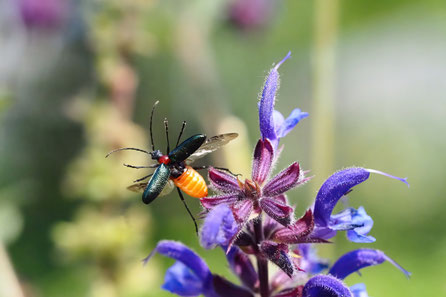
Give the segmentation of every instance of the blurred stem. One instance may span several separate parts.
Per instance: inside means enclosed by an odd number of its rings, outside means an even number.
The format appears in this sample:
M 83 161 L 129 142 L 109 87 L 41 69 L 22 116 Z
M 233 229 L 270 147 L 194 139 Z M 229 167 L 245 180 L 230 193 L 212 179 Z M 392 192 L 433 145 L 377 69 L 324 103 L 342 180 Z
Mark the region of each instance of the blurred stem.
M 269 297 L 269 286 L 268 267 L 268 263 L 266 259 L 257 252 L 256 257 L 257 261 L 258 273 L 260 285 L 260 293 L 261 297 Z M 262 218 L 261 213 L 255 221 L 254 219 L 254 225 L 255 239 L 257 248 L 263 240 L 263 231 Z
M 22 290 L 18 279 L 16 275 L 4 245 L 0 241 L 0 296 L 6 296 L 23 297 L 25 296 Z
M 312 184 L 316 191 L 325 179 L 333 172 L 334 164 L 333 151 L 334 153 L 334 112 L 335 90 L 335 48 L 337 35 L 338 21 L 339 0 L 315 0 L 314 40 L 313 70 L 313 99 L 312 114 L 313 118 L 312 149 L 312 171 L 317 175 Z

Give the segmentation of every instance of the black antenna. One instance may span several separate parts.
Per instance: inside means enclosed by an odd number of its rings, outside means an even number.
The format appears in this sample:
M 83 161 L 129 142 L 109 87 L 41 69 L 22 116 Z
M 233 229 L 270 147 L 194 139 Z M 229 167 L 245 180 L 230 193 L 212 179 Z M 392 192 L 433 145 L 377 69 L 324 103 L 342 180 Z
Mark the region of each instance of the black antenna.
M 169 154 L 170 150 L 170 146 L 168 132 L 168 121 L 166 117 L 164 120 L 164 122 L 166 135 L 167 143 L 167 150 L 166 154 Z
M 147 151 L 137 148 L 129 147 L 125 147 L 127 148 L 122 148 L 116 149 L 110 152 L 105 156 L 106 158 L 110 155 L 116 152 L 124 150 L 132 150 L 142 152 L 150 155 L 151 154 Z
M 152 108 L 150 120 L 150 135 L 151 141 L 152 151 L 155 151 L 155 147 L 153 139 L 152 127 L 153 117 L 154 111 L 156 107 L 159 102 L 160 101 L 156 101 L 153 106 Z
M 187 211 L 194 223 L 195 227 L 196 234 L 198 235 L 198 227 L 196 221 L 196 219 L 195 219 L 187 205 L 185 200 L 180 189 L 177 187 L 176 187 L 181 200 L 182 200 L 183 203 Z
M 176 143 L 176 147 L 177 147 L 180 141 L 182 135 L 184 131 L 186 125 L 186 121 L 183 121 L 182 123 L 182 127 Z

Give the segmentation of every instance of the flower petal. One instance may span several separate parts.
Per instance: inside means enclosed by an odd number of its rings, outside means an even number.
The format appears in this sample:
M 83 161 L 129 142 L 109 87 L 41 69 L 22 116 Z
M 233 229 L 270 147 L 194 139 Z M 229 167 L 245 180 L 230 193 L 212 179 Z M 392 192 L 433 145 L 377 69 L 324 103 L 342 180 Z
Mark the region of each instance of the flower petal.
M 367 292 L 365 284 L 361 283 L 359 283 L 350 287 L 351 292 L 352 292 L 354 297 L 369 297 Z
M 252 290 L 255 290 L 259 286 L 259 282 L 258 275 L 249 257 L 237 247 L 233 247 L 228 254 L 227 257 L 229 264 L 232 270 L 240 279 L 245 286 Z
M 261 243 L 260 247 L 260 251 L 272 262 L 277 265 L 280 269 L 290 277 L 292 277 L 297 270 L 293 263 L 292 259 L 288 253 L 288 246 L 285 244 L 273 242 L 273 241 L 266 240 Z
M 371 217 L 367 215 L 363 207 L 359 207 L 357 210 L 353 208 L 348 208 L 335 215 L 332 215 L 330 219 L 329 228 L 333 230 L 339 231 L 343 231 L 348 230 L 347 235 L 348 239 L 353 242 L 364 243 L 369 243 L 377 241 L 374 237 L 366 235 L 371 231 L 373 225 L 373 221 Z
M 254 155 L 252 167 L 252 180 L 256 182 L 261 185 L 266 179 L 269 176 L 271 167 L 273 160 L 274 154 L 274 150 L 271 143 L 268 139 L 263 140 L 258 141 L 254 151 Z
M 408 277 L 410 276 L 410 272 L 407 271 L 381 251 L 372 249 L 359 249 L 347 253 L 340 257 L 333 265 L 328 273 L 338 278 L 343 279 L 350 274 L 359 270 L 365 267 L 381 264 L 387 260 L 388 261 L 399 269 Z
M 306 283 L 304 287 L 302 296 L 305 297 L 354 297 L 348 287 L 343 284 L 343 282 L 336 278 L 328 275 L 318 275 L 313 277 Z
M 205 219 L 202 227 L 200 233 L 200 243 L 204 248 L 209 249 L 213 248 L 217 245 L 224 247 L 228 245 L 229 242 L 232 238 L 238 231 L 237 225 L 235 221 L 231 210 L 228 206 L 224 204 L 220 204 L 212 209 L 208 214 Z
M 279 292 L 275 295 L 272 297 L 300 297 L 302 296 L 303 286 L 296 286 L 298 287 L 286 289 Z
M 231 193 L 233 194 L 229 194 L 220 196 L 215 196 L 200 198 L 200 201 L 203 207 L 207 208 L 205 209 L 210 209 L 220 204 L 224 204 L 231 205 L 235 203 L 238 199 L 240 194 L 236 193 Z
M 272 197 L 277 196 L 284 193 L 289 190 L 295 187 L 303 181 L 303 174 L 300 170 L 299 164 L 296 161 L 287 168 L 283 170 L 272 179 L 264 186 L 263 191 L 263 195 L 267 197 Z
M 223 171 L 215 169 L 211 167 L 209 170 L 208 175 L 209 175 L 209 179 L 213 188 L 224 193 L 228 193 L 239 192 L 240 190 L 237 179 L 232 175 Z
M 291 216 L 293 212 L 293 208 L 285 204 L 283 204 L 270 198 L 264 198 L 260 200 L 260 206 L 265 213 L 272 218 L 281 224 L 285 226 L 288 226 L 291 222 Z
M 199 278 L 185 265 L 181 262 L 175 262 L 175 264 L 169 268 L 166 272 L 164 282 L 162 289 L 181 296 L 197 296 L 203 293 L 203 281 Z
M 242 297 L 254 297 L 253 293 L 252 293 L 248 290 L 242 287 L 236 285 L 222 277 L 218 275 L 214 275 L 213 279 L 213 283 L 215 290 L 217 293 L 219 297 L 235 297 L 233 296 Z
M 259 122 L 261 135 L 263 139 L 267 138 L 274 141 L 277 137 L 275 133 L 273 115 L 275 99 L 276 92 L 279 86 L 279 76 L 278 69 L 282 63 L 290 57 L 291 53 L 290 51 L 283 60 L 281 60 L 275 67 L 271 69 L 266 79 L 262 93 L 259 106 Z
M 248 220 L 253 209 L 253 204 L 252 200 L 247 199 L 233 204 L 232 209 L 233 215 L 235 219 L 239 224 L 243 226 Z
M 195 288 L 199 288 L 199 283 L 201 280 L 202 290 L 201 294 L 210 297 L 215 295 L 212 285 L 212 275 L 207 265 L 202 258 L 185 245 L 179 242 L 167 240 L 164 240 L 159 242 L 155 248 L 143 261 L 145 265 L 155 253 L 159 253 L 163 255 L 176 260 L 182 263 L 182 266 L 177 265 L 176 267 L 169 271 L 167 289 L 175 289 L 176 291 L 187 290 L 187 288 L 181 288 L 181 284 L 185 277 L 189 279 L 193 279 L 194 283 Z M 175 275 L 179 277 L 175 286 L 173 284 Z M 189 269 L 191 272 L 185 272 L 185 269 Z M 195 276 L 192 278 L 190 274 Z
M 302 112 L 300 109 L 296 108 L 290 114 L 287 118 L 288 119 L 284 120 L 282 124 L 278 130 L 276 130 L 276 134 L 278 138 L 281 138 L 287 135 L 299 122 L 301 120 L 309 116 L 310 115 L 306 112 Z
M 324 270 L 328 268 L 328 261 L 323 259 L 319 258 L 316 253 L 316 249 L 310 244 L 298 244 L 298 254 L 303 258 L 300 258 L 299 265 L 302 269 L 308 273 L 312 274 L 312 275 L 320 273 Z
M 272 237 L 275 241 L 288 244 L 293 244 L 302 243 L 301 238 L 305 237 L 311 233 L 314 227 L 314 223 L 312 214 L 311 210 L 308 210 L 303 217 L 291 225 L 285 228 L 281 228 L 274 233 Z
M 362 168 L 349 168 L 337 172 L 328 178 L 321 187 L 316 197 L 314 209 L 315 224 L 318 226 L 324 227 L 328 226 L 332 212 L 339 199 L 343 196 L 353 187 L 367 180 L 370 175 L 369 171 Z
M 285 120 L 285 119 L 282 113 L 276 110 L 273 110 L 273 117 L 274 131 L 276 132 L 276 136 L 278 131 L 279 131 Z

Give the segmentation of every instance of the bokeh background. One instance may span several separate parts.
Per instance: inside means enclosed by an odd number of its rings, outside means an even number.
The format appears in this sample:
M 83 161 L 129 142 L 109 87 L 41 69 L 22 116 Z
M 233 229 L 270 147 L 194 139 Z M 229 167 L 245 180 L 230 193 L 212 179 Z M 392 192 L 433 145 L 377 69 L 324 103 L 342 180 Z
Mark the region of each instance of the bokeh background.
M 256 103 L 267 71 L 290 50 L 293 57 L 280 67 L 281 86 L 276 107 L 285 114 L 297 107 L 310 113 L 283 141 L 285 147 L 278 168 L 297 160 L 316 177 L 311 182 L 291 192 L 290 198 L 297 206 L 297 217 L 310 206 L 323 180 L 336 170 L 354 165 L 377 169 L 409 178 L 410 186 L 376 175 L 349 194 L 351 206 L 363 205 L 376 222 L 371 233 L 378 241 L 367 246 L 383 250 L 414 274 L 409 281 L 389 263 L 364 270 L 361 276 L 349 276 L 347 283 L 365 282 L 370 296 L 446 296 L 445 172 L 446 156 L 446 6 L 444 0 L 393 0 L 389 1 L 325 0 L 304 1 L 288 0 L 202 0 L 184 1 L 162 0 L 0 0 L 0 297 L 102 296 L 170 296 L 160 289 L 164 272 L 173 261 L 156 256 L 145 268 L 140 263 L 160 239 L 179 239 L 203 255 L 213 271 L 231 277 L 220 250 L 205 251 L 199 246 L 191 223 L 182 205 L 174 194 L 159 199 L 148 207 L 140 202 L 140 196 L 124 189 L 142 172 L 123 167 L 122 163 L 145 164 L 148 159 L 135 152 L 125 152 L 104 158 L 108 151 L 123 146 L 148 147 L 148 117 L 154 101 L 160 100 L 154 123 L 155 144 L 165 149 L 163 118 L 168 117 L 175 138 L 183 120 L 187 120 L 186 136 L 202 132 L 212 135 L 224 132 L 239 132 L 239 139 L 200 163 L 227 166 L 233 171 L 248 174 L 253 146 L 259 136 Z M 321 254 L 333 260 L 347 251 L 361 246 L 338 236 L 335 244 L 321 250 Z M 198 201 L 188 198 L 192 211 L 197 214 L 201 210 Z

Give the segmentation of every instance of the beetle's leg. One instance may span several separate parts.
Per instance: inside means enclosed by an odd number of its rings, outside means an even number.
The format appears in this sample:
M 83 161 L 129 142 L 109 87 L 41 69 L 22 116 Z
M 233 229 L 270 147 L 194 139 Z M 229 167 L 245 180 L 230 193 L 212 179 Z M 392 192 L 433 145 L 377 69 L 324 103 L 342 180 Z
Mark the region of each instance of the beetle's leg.
M 225 171 L 229 173 L 234 176 L 242 176 L 242 174 L 236 174 L 230 171 L 229 169 L 220 167 L 216 167 L 208 165 L 204 165 L 204 166 L 193 167 L 193 169 L 197 170 L 210 169 L 208 168 L 212 167 L 219 170 Z
M 188 213 L 193 221 L 195 226 L 195 230 L 198 237 L 198 227 L 195 219 L 187 205 L 185 200 L 181 191 L 178 187 L 176 187 L 180 198 L 184 205 Z
M 133 181 L 135 183 L 142 181 L 152 176 L 154 174 L 152 173 L 148 175 Z
M 159 164 L 154 164 L 147 166 L 137 166 L 124 163 L 123 165 L 130 168 L 136 169 L 151 168 L 155 168 L 159 166 Z

